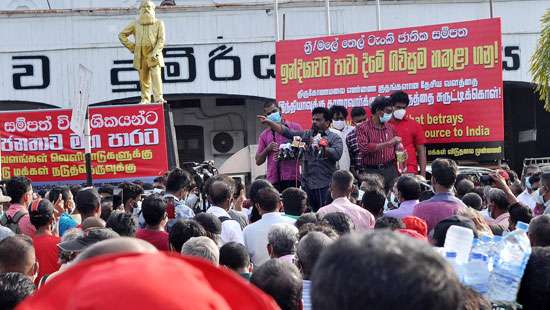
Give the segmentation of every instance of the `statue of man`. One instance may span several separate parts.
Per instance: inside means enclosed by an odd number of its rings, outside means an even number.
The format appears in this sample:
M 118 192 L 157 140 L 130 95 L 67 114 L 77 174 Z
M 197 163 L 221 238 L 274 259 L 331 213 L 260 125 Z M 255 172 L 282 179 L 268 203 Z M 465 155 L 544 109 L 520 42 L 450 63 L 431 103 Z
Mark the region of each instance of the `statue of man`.
M 151 86 L 155 103 L 164 103 L 162 87 L 161 67 L 165 66 L 162 52 L 165 42 L 165 28 L 163 22 L 155 18 L 155 4 L 149 0 L 145 0 L 141 2 L 139 9 L 139 16 L 137 20 L 131 23 L 120 32 L 119 39 L 126 48 L 134 54 L 133 66 L 139 72 L 139 76 L 141 89 L 141 103 L 150 103 L 151 95 Z M 128 39 L 130 35 L 134 36 L 135 42 L 132 42 Z

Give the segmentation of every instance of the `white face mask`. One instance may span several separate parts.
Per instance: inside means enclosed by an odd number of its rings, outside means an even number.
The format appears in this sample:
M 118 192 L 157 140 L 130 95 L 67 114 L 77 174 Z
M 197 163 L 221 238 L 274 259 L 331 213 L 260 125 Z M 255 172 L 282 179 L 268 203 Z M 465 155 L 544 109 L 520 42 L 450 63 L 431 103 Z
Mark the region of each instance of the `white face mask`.
M 406 111 L 405 109 L 397 109 L 399 110 L 395 110 L 393 113 L 394 118 L 399 119 L 397 120 L 401 120 L 405 117 Z
M 346 122 L 343 120 L 339 120 L 337 121 L 333 121 L 332 124 L 333 128 L 339 130 L 340 130 L 344 129 Z

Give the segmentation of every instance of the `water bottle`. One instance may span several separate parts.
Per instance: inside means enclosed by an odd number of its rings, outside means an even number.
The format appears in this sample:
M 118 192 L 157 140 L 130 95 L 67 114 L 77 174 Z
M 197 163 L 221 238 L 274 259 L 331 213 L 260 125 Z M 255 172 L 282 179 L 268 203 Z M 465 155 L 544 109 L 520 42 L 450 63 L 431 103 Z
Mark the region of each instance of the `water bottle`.
M 522 277 L 531 252 L 530 242 L 527 236 L 528 225 L 522 222 L 518 222 L 514 231 L 506 235 L 501 241 L 501 245 L 497 247 L 497 255 L 494 260 L 494 266 L 489 281 L 489 291 L 488 296 L 491 301 L 496 302 L 505 302 L 510 303 L 516 301 L 517 294 Z
M 486 295 L 488 291 L 489 277 L 490 275 L 488 267 L 488 259 L 486 255 L 477 252 L 473 252 L 470 262 L 466 266 L 464 274 L 464 283 L 482 295 Z
M 472 230 L 468 228 L 460 226 L 452 225 L 447 231 L 444 245 L 445 251 L 453 251 L 457 253 L 457 264 L 467 264 L 469 256 L 472 246 L 474 235 Z
M 402 173 L 406 173 L 407 163 L 406 165 L 407 157 L 407 153 L 402 143 L 399 143 L 395 148 L 395 152 L 397 164 L 398 172 L 402 174 Z
M 446 251 L 445 254 L 445 258 L 447 261 L 451 266 L 460 281 L 463 282 L 463 277 L 464 279 L 463 273 L 463 269 L 461 265 L 457 263 L 457 252 L 451 251 Z

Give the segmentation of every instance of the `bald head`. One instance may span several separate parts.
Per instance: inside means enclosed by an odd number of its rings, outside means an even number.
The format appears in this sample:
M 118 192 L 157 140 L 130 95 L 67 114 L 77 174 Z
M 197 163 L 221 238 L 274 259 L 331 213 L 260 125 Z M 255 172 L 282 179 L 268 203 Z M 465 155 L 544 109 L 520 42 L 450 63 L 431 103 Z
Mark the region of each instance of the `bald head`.
M 138 239 L 126 237 L 120 237 L 122 238 L 117 238 L 105 240 L 97 243 L 91 246 L 84 251 L 79 255 L 75 261 L 76 263 L 95 257 L 109 254 L 120 253 L 155 253 L 159 251 L 156 248 L 148 242 Z
M 209 191 L 209 198 L 213 205 L 220 207 L 224 209 L 228 209 L 229 208 L 232 196 L 232 192 L 230 184 L 224 181 L 216 181 L 211 184 Z

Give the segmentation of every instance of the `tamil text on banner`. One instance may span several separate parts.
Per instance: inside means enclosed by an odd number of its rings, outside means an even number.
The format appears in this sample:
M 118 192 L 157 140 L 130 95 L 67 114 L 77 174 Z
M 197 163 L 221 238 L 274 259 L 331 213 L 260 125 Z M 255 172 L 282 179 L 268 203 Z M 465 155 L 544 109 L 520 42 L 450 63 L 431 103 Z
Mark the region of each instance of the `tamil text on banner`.
M 2 175 L 4 179 L 13 176 L 28 176 L 35 184 L 60 183 L 83 183 L 86 178 L 84 151 L 84 142 L 82 136 L 73 133 L 70 128 L 71 109 L 52 109 L 0 113 L 0 127 L 2 158 Z M 90 108 L 90 119 L 93 171 L 94 182 L 115 182 L 124 179 L 143 179 L 162 175 L 168 168 L 164 114 L 162 105 L 127 105 Z
M 311 124 L 311 110 L 316 107 L 330 107 L 334 105 L 342 105 L 349 108 L 369 105 L 376 96 L 389 96 L 393 91 L 402 90 L 409 94 L 411 103 L 407 113 L 423 126 L 428 143 L 428 158 L 445 157 L 474 160 L 490 160 L 502 158 L 504 141 L 501 45 L 501 32 L 500 19 L 487 19 L 474 21 L 333 36 L 300 40 L 281 41 L 277 43 L 277 78 L 276 99 L 286 119 L 296 121 L 307 127 Z

